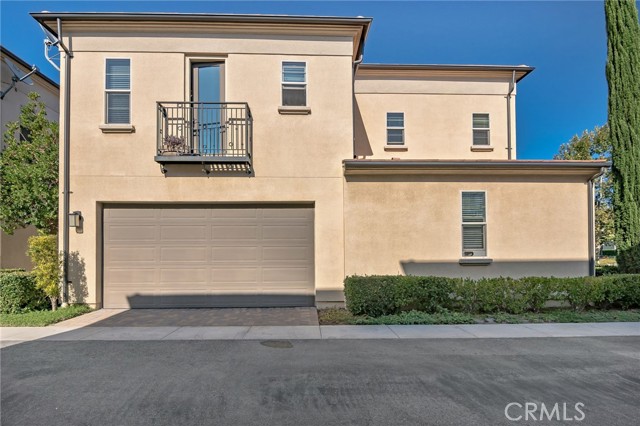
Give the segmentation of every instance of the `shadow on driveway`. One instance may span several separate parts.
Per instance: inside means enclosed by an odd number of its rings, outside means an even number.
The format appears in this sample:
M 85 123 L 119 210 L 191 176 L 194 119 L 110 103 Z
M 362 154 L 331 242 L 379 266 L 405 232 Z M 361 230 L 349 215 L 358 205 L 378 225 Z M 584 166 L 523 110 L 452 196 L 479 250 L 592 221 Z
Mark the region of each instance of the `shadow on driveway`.
M 318 317 L 316 308 L 299 307 L 301 308 L 217 308 L 213 309 L 205 308 L 181 309 L 142 309 L 126 310 L 119 313 L 86 325 L 90 327 L 195 327 L 220 326 L 319 326 Z

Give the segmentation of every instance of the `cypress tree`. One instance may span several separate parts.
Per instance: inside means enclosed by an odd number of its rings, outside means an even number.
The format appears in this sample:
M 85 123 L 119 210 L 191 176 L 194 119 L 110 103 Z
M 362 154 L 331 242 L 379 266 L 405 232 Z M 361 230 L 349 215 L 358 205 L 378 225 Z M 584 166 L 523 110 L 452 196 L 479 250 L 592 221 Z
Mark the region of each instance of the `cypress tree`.
M 634 0 L 605 0 L 604 5 L 605 9 L 608 51 L 606 70 L 609 91 L 608 106 L 608 118 L 612 148 L 612 172 L 614 183 L 613 205 L 615 214 L 615 226 L 618 251 L 618 262 L 621 272 L 634 273 L 640 272 L 640 25 L 638 19 L 638 12 Z

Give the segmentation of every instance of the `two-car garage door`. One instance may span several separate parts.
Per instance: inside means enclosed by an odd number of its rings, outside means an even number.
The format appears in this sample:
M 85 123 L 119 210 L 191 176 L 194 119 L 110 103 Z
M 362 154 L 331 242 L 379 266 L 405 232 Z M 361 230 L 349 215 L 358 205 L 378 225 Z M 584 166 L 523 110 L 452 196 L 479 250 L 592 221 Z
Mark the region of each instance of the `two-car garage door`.
M 113 206 L 105 207 L 103 217 L 104 264 L 103 269 L 103 302 L 105 308 L 122 308 L 266 306 L 312 306 L 314 302 L 313 208 L 292 206 L 269 207 L 164 205 L 160 206 Z

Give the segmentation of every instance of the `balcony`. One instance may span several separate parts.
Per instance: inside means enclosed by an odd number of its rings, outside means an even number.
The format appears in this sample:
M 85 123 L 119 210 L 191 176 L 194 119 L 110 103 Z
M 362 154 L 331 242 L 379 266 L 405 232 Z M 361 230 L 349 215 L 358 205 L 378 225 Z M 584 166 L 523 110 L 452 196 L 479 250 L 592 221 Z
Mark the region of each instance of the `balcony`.
M 253 121 L 250 109 L 247 103 L 176 102 L 157 102 L 157 153 L 154 160 L 161 164 L 164 173 L 166 164 L 203 164 L 203 170 L 207 171 L 204 166 L 208 164 L 224 166 L 242 167 L 251 174 L 252 158 L 252 127 Z

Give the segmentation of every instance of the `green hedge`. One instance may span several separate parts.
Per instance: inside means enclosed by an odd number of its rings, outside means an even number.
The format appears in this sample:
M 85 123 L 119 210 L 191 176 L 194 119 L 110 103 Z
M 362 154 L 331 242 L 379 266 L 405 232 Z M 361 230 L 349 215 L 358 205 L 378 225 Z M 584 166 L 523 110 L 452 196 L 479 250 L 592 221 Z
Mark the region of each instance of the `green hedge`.
M 25 270 L 21 268 L 3 268 L 5 269 L 0 268 L 0 275 L 13 273 L 18 272 L 25 272 Z
M 355 315 L 366 314 L 372 316 L 377 316 L 413 310 L 428 312 L 435 312 L 448 303 L 455 281 L 449 278 L 410 276 L 372 276 L 362 277 L 355 276 L 345 278 L 345 295 L 348 309 Z
M 49 304 L 46 296 L 43 291 L 37 288 L 35 278 L 33 274 L 24 272 L 12 272 L 8 273 L 4 272 L 0 276 L 0 313 L 7 314 L 29 312 L 29 311 L 46 309 Z
M 432 313 L 447 310 L 471 313 L 490 313 L 503 312 L 515 314 L 540 311 L 548 301 L 559 301 L 567 303 L 578 311 L 588 307 L 605 308 L 617 307 L 627 309 L 640 306 L 640 275 L 608 275 L 599 277 L 563 278 L 529 277 L 517 279 L 507 278 L 488 278 L 477 280 L 456 278 L 414 276 L 351 276 L 346 278 L 344 288 L 347 308 L 355 315 L 366 315 L 373 316 L 390 315 L 414 310 Z

